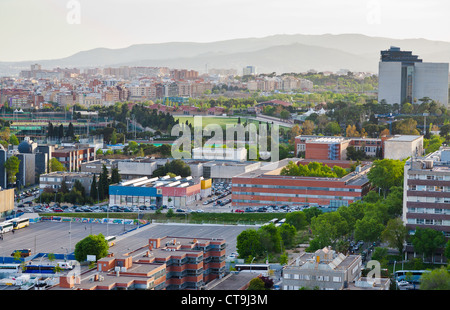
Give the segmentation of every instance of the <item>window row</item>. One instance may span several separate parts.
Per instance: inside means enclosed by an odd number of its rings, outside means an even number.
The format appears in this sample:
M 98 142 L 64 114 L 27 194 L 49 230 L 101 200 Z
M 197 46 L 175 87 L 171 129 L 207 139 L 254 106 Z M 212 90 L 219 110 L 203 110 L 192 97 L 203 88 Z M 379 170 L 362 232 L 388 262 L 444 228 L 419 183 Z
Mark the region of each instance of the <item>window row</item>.
M 409 224 L 425 225 L 444 226 L 450 226 L 450 220 L 444 220 L 426 219 L 408 219 L 407 222 Z
M 450 215 L 450 209 L 429 208 L 418 208 L 410 207 L 406 210 L 408 210 L 408 213 L 414 213 L 431 214 L 439 214 Z

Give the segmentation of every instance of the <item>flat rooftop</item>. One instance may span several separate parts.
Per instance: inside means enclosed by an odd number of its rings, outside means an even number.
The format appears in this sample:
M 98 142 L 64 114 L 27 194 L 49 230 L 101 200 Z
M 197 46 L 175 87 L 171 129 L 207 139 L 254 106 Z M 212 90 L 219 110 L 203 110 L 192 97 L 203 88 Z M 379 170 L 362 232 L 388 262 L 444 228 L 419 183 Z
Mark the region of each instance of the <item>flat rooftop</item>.
M 410 135 L 401 135 L 397 136 L 395 136 L 392 138 L 385 141 L 387 142 L 410 142 L 414 141 L 423 137 L 424 136 Z
M 301 161 L 301 159 L 295 158 L 288 158 L 282 160 L 278 162 L 268 164 L 258 169 L 235 176 L 235 178 L 264 178 L 285 179 L 290 180 L 294 179 L 299 180 L 322 180 L 340 182 L 345 182 L 349 185 L 358 186 L 362 185 L 368 182 L 367 173 L 370 170 L 371 166 L 370 164 L 361 166 L 359 172 L 352 172 L 341 178 L 312 177 L 304 176 L 286 176 L 280 175 L 282 168 L 286 166 L 290 161 L 296 162 Z M 323 164 L 333 163 L 333 161 L 327 162 Z M 317 160 L 318 162 L 322 162 L 321 160 Z

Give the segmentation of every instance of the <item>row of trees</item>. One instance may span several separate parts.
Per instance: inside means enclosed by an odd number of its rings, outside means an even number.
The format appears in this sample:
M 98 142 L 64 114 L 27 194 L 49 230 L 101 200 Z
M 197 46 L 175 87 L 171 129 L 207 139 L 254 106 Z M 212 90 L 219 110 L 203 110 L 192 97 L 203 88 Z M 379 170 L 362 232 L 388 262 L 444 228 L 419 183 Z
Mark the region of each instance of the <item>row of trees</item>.
M 63 125 L 63 124 L 58 125 L 60 126 L 54 126 L 53 123 L 49 122 L 48 124 L 47 131 L 47 137 L 53 138 L 57 138 L 61 139 L 64 138 L 68 138 L 72 139 L 75 138 L 75 133 L 73 124 L 70 122 L 66 130 Z
M 287 258 L 286 249 L 293 248 L 301 237 L 300 232 L 306 229 L 312 218 L 322 213 L 318 208 L 311 208 L 306 210 L 287 213 L 285 223 L 277 227 L 273 223 L 264 225 L 257 230 L 253 229 L 247 229 L 240 233 L 237 238 L 237 249 L 240 257 L 250 262 L 255 258 L 260 259 L 265 258 L 273 258 L 278 255 L 280 263 L 287 263 Z
M 281 170 L 280 175 L 293 176 L 299 176 L 320 177 L 337 178 L 341 178 L 350 172 L 345 169 L 338 166 L 333 166 L 333 168 L 321 163 L 315 162 L 311 162 L 306 165 L 302 165 L 301 163 L 295 163 L 291 161 Z

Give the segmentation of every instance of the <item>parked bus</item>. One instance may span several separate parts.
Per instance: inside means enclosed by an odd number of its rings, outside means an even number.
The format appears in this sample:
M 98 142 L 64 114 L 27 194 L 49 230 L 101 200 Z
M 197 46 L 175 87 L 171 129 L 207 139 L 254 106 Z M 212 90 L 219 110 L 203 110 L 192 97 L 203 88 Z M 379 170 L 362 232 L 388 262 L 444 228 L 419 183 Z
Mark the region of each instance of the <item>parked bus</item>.
M 36 274 L 34 273 L 42 274 L 40 273 L 47 274 L 54 274 L 55 272 L 55 266 L 51 265 L 25 265 L 23 273 L 29 273 Z
M 269 273 L 270 269 L 270 265 L 268 264 L 237 264 L 236 263 L 235 268 L 237 271 L 248 272 L 259 272 L 263 274 L 263 275 L 267 275 Z
M 116 236 L 108 236 L 106 237 L 105 238 L 105 239 L 107 242 L 109 246 L 110 247 L 114 246 L 116 238 Z
M 12 222 L 10 221 L 6 221 L 1 223 L 0 224 L 0 232 L 1 234 L 6 233 L 12 231 L 14 227 Z
M 286 220 L 284 217 L 283 219 L 282 219 L 275 224 L 276 227 L 278 227 L 284 224 Z
M 263 226 L 273 224 L 275 224 L 279 221 L 277 220 L 279 219 L 275 218 L 273 219 L 272 219 L 263 225 Z
M 30 223 L 29 218 L 17 218 L 10 220 L 13 224 L 15 230 L 23 228 L 29 226 Z
M 19 273 L 20 269 L 20 264 L 0 264 L 0 273 Z
M 397 282 L 404 281 L 409 281 L 407 282 L 418 284 L 420 281 L 421 276 L 425 273 L 429 272 L 431 271 L 425 270 L 399 270 L 394 273 L 394 277 Z

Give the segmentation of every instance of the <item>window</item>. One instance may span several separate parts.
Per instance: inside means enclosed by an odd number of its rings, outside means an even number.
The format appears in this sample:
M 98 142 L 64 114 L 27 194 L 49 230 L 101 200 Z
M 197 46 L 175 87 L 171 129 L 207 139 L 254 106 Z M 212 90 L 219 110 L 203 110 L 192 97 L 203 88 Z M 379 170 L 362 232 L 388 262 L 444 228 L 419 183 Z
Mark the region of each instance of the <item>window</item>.
M 333 282 L 341 282 L 341 277 L 333 277 Z

